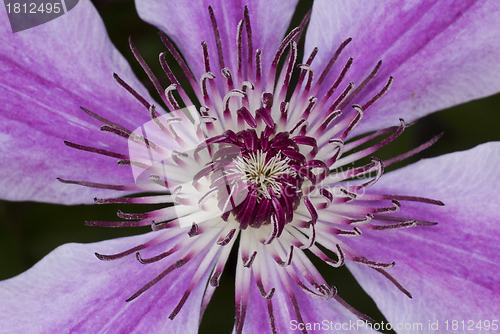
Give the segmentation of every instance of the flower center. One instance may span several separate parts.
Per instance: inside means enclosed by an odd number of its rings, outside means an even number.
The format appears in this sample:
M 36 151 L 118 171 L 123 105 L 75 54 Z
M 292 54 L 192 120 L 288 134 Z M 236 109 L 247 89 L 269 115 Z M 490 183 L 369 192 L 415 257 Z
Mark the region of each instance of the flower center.
M 289 167 L 290 158 L 282 158 L 281 154 L 268 158 L 267 153 L 259 150 L 255 153 L 251 153 L 248 158 L 238 157 L 235 163 L 236 167 L 234 173 L 241 173 L 243 178 L 248 184 L 251 187 L 255 187 L 256 191 L 259 196 L 257 200 L 259 203 L 263 197 L 271 199 L 272 194 L 280 198 L 283 185 L 282 183 L 287 181 L 283 179 L 287 175 L 294 176 L 297 174 Z
M 302 136 L 294 136 L 285 131 L 277 133 L 274 128 L 266 127 L 259 136 L 254 129 L 247 129 L 235 133 L 229 129 L 222 135 L 208 139 L 206 148 L 213 152 L 211 168 L 205 168 L 205 176 L 211 175 L 211 182 L 210 189 L 217 190 L 219 206 L 224 213 L 221 217 L 227 221 L 231 215 L 239 224 L 240 230 L 249 227 L 258 228 L 263 224 L 272 224 L 275 232 L 275 236 L 279 236 L 285 225 L 293 220 L 293 215 L 303 196 L 303 187 L 314 185 L 319 178 L 310 170 L 314 167 L 308 160 L 305 155 L 301 153 L 299 144 L 306 142 L 315 145 L 313 138 Z M 232 205 L 228 207 L 230 200 Z

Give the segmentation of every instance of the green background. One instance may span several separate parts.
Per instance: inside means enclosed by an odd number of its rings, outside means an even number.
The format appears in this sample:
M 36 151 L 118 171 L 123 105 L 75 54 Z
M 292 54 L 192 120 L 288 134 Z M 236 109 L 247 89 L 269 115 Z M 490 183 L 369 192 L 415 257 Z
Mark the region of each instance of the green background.
M 27 202 L 12 202 L 0 201 L 0 279 L 10 278 L 26 270 L 59 245 L 70 242 L 92 242 L 145 232 L 150 229 L 109 229 L 83 226 L 85 220 L 114 220 L 116 209 L 124 207 L 111 205 L 95 206 L 67 206 Z M 407 129 L 400 138 L 376 155 L 383 159 L 394 156 L 415 147 L 441 132 L 445 132 L 445 136 L 435 145 L 413 158 L 393 167 L 397 168 L 423 158 L 436 156 L 460 150 L 465 150 L 485 142 L 499 140 L 500 102 L 500 95 L 495 95 L 487 98 L 471 102 L 430 115 L 422 119 L 415 125 Z M 129 61 L 137 75 L 146 86 L 151 89 L 151 84 L 137 64 L 128 48 L 127 39 L 130 34 L 133 38 L 134 42 L 155 73 L 163 73 L 157 61 L 158 54 L 164 50 L 161 42 L 157 36 L 157 29 L 141 21 L 135 11 L 133 1 L 93 1 L 103 18 L 112 41 Z M 234 319 L 234 272 L 229 264 L 202 322 L 201 333 L 230 333 Z M 318 263 L 321 271 L 328 282 L 336 285 L 340 295 L 355 307 L 378 320 L 384 319 L 372 301 L 353 280 L 346 268 L 337 269 Z M 310 1 L 301 1 L 291 26 L 296 26 L 303 15 L 310 7 Z M 131 294 L 135 292 L 134 287 L 129 287 Z

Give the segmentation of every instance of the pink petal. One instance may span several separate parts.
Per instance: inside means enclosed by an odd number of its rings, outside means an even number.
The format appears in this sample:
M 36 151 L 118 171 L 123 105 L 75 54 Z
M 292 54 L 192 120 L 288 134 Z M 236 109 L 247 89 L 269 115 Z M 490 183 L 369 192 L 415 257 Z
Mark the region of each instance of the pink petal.
M 275 52 L 285 33 L 295 9 L 296 0 L 288 1 L 273 0 L 269 1 L 221 1 L 197 0 L 184 3 L 173 1 L 168 2 L 156 0 L 137 0 L 136 4 L 140 17 L 144 20 L 156 26 L 167 34 L 176 43 L 197 80 L 205 73 L 202 50 L 200 43 L 205 40 L 209 47 L 211 70 L 217 76 L 221 75 L 212 25 L 207 7 L 212 6 L 217 22 L 220 34 L 225 64 L 235 76 L 236 72 L 236 38 L 238 22 L 243 19 L 244 5 L 248 6 L 253 38 L 253 50 L 259 49 L 263 51 L 262 60 L 264 65 L 263 74 L 268 69 Z
M 90 1 L 83 1 L 66 14 L 45 24 L 17 33 L 11 32 L 5 10 L 1 13 L 0 41 L 2 45 L 0 53 L 0 145 L 0 197 L 10 200 L 29 200 L 71 204 L 91 201 L 93 197 L 102 195 L 103 191 L 59 183 L 56 178 L 73 179 L 121 184 L 133 181 L 129 167 L 116 167 L 116 159 L 79 151 L 65 146 L 64 140 L 90 146 L 96 146 L 119 153 L 127 153 L 127 141 L 108 133 L 102 133 L 98 130 L 102 124 L 84 113 L 79 107 L 83 106 L 109 119 L 133 130 L 148 119 L 148 111 L 113 79 L 113 72 L 117 73 L 144 96 L 149 99 L 148 94 L 135 77 L 125 60 L 110 42 L 101 19 Z
M 135 332 L 140 333 L 197 333 L 198 327 L 201 301 L 207 277 L 200 281 L 177 316 L 172 321 L 167 317 L 180 300 L 199 264 L 202 257 L 193 260 L 168 275 L 136 299 L 130 302 L 124 301 L 175 261 L 169 258 L 150 264 L 140 264 L 133 254 L 119 260 L 101 261 L 95 257 L 94 252 L 109 254 L 120 252 L 138 245 L 151 239 L 159 233 L 152 232 L 144 235 L 106 241 L 90 244 L 67 244 L 59 247 L 26 272 L 18 276 L 0 283 L 0 314 L 0 327 L 12 333 L 100 333 L 104 332 L 123 333 Z M 156 251 L 164 251 L 172 244 L 171 240 L 156 246 Z
M 365 321 L 360 320 L 333 299 L 323 300 L 311 296 L 302 291 L 293 281 L 289 283 L 290 288 L 297 301 L 303 323 L 299 322 L 292 303 L 284 283 L 278 276 L 278 270 L 284 270 L 281 268 L 277 268 L 277 264 L 268 258 L 266 271 L 269 271 L 269 286 L 276 289 L 272 298 L 271 298 L 277 333 L 302 333 L 302 325 L 306 328 L 312 328 L 315 330 L 308 330 L 309 333 L 335 333 L 339 332 L 372 333 L 376 332 L 366 328 L 362 325 Z M 243 329 L 243 333 L 271 333 L 271 327 L 269 321 L 269 316 L 267 303 L 267 299 L 263 298 L 257 287 L 253 276 L 252 275 L 247 313 Z M 250 275 L 250 269 L 244 268 L 248 273 Z M 342 326 L 340 329 L 334 326 Z
M 310 24 L 306 37 L 306 56 L 316 45 L 320 50 L 312 66 L 319 74 L 339 45 L 349 37 L 353 39 L 330 74 L 330 82 L 335 79 L 348 57 L 354 57 L 354 62 L 343 85 L 352 80 L 357 86 L 380 59 L 382 67 L 374 80 L 353 103 L 363 104 L 381 88 L 390 76 L 394 76 L 394 83 L 386 96 L 369 108 L 356 132 L 360 133 L 397 124 L 400 117 L 409 122 L 435 111 L 461 103 L 493 94 L 500 91 L 500 64 L 498 60 L 500 56 L 500 5 L 496 0 L 484 1 L 441 2 L 423 1 L 404 2 L 395 0 L 382 2 L 366 1 L 315 1 Z
M 374 187 L 377 192 L 393 194 L 423 196 L 444 201 L 445 206 L 441 207 L 426 204 L 404 202 L 401 211 L 396 215 L 437 222 L 437 226 L 421 226 L 404 230 L 382 231 L 367 231 L 357 240 L 352 239 L 351 245 L 371 260 L 397 263 L 390 271 L 413 295 L 413 299 L 408 298 L 395 288 L 388 280 L 369 268 L 356 265 L 349 266 L 355 277 L 376 302 L 382 312 L 391 323 L 423 323 L 425 327 L 429 322 L 439 321 L 439 332 L 470 332 L 466 329 L 452 331 L 450 326 L 447 331 L 444 321 L 464 320 L 467 327 L 470 319 L 475 325 L 478 321 L 493 320 L 500 314 L 499 294 L 500 278 L 500 254 L 498 244 L 500 237 L 497 196 L 500 185 L 500 175 L 497 168 L 500 163 L 500 142 L 481 145 L 468 151 L 455 153 L 422 161 L 384 176 Z M 410 330 L 397 333 L 415 333 Z

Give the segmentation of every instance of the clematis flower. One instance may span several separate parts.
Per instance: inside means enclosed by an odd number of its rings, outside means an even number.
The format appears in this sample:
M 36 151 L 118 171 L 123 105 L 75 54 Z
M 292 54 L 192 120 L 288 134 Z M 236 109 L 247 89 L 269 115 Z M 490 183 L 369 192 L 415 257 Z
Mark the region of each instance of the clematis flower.
M 315 257 L 334 267 L 346 265 L 392 325 L 402 324 L 397 333 L 416 332 L 403 326 L 420 322 L 425 330 L 437 320 L 440 332 L 466 332 L 469 321 L 494 331 L 500 309 L 498 298 L 499 233 L 495 194 L 499 184 L 500 143 L 486 143 L 468 151 L 426 160 L 387 174 L 383 169 L 432 145 L 439 138 L 432 138 L 410 151 L 384 161 L 375 157 L 376 151 L 397 138 L 409 123 L 434 111 L 500 91 L 500 75 L 498 34 L 500 5 L 496 1 L 430 2 L 315 1 L 312 12 L 299 27 L 284 35 L 296 5 L 294 1 L 238 2 L 165 2 L 136 1 L 141 18 L 159 27 L 166 51 L 158 57 L 170 84 L 164 88 L 131 41 L 131 50 L 157 90 L 160 104 L 155 102 L 108 39 L 103 25 L 91 3 L 84 0 L 61 18 L 21 33 L 12 34 L 2 13 L 1 87 L 2 197 L 9 200 L 32 200 L 66 204 L 95 203 L 160 204 L 154 211 L 118 212 L 119 222 L 86 222 L 98 226 L 152 226 L 152 233 L 91 244 L 67 244 L 56 249 L 27 272 L 0 283 L 0 326 L 10 332 L 99 332 L 195 333 L 233 248 L 237 251 L 235 287 L 235 333 L 306 331 L 326 319 L 331 326 L 313 332 L 342 332 L 334 324 L 357 323 L 356 332 L 374 332 L 367 324 L 372 320 L 346 303 L 310 261 Z M 181 74 L 174 74 L 165 58 L 169 52 L 180 65 Z M 298 40 L 305 36 L 304 62 L 298 62 Z

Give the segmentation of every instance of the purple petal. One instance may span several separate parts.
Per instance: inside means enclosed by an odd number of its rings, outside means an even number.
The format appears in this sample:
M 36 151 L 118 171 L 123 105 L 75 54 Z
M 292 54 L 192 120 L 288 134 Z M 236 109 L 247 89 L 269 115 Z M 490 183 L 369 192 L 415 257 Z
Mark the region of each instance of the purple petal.
M 315 1 L 310 24 L 306 37 L 306 56 L 315 46 L 319 47 L 319 53 L 312 65 L 319 74 L 339 45 L 349 37 L 354 38 L 345 50 L 330 74 L 330 81 L 334 80 L 349 56 L 355 59 L 343 85 L 352 80 L 358 85 L 380 59 L 382 67 L 374 80 L 353 103 L 363 104 L 379 91 L 390 76 L 394 76 L 394 83 L 388 93 L 370 108 L 356 131 L 360 133 L 397 124 L 400 117 L 409 122 L 435 111 L 474 99 L 480 98 L 500 91 L 500 64 L 498 60 L 500 56 L 500 5 L 496 0 L 486 1 L 439 2 L 415 1 L 409 3 L 395 0 L 381 3 L 370 1 Z
M 201 301 L 207 277 L 203 278 L 188 298 L 186 303 L 174 320 L 170 320 L 168 316 L 180 300 L 202 258 L 194 259 L 165 277 L 135 300 L 128 302 L 124 301 L 175 261 L 169 258 L 150 264 L 140 264 L 133 254 L 119 260 L 101 261 L 95 257 L 94 252 L 113 254 L 135 246 L 152 238 L 153 232 L 145 235 L 88 244 L 67 244 L 59 247 L 26 272 L 18 276 L 0 283 L 1 312 L 0 325 L 3 330 L 7 329 L 13 333 L 100 333 L 109 331 L 115 333 L 158 333 L 162 332 L 175 333 L 197 333 L 198 327 Z M 172 245 L 170 240 L 156 247 L 161 251 Z
M 409 229 L 388 231 L 364 231 L 359 240 L 352 240 L 351 245 L 370 260 L 397 263 L 389 272 L 413 294 L 413 299 L 409 299 L 380 274 L 369 268 L 354 264 L 349 267 L 359 282 L 374 299 L 382 312 L 391 323 L 423 323 L 425 327 L 429 322 L 439 321 L 439 332 L 470 332 L 461 328 L 457 331 L 446 330 L 444 321 L 448 320 L 450 327 L 452 320 L 465 320 L 465 326 L 469 325 L 468 321 L 493 320 L 500 314 L 499 294 L 500 278 L 500 253 L 498 243 L 500 236 L 497 195 L 500 184 L 498 169 L 500 162 L 500 143 L 496 142 L 482 145 L 468 151 L 450 154 L 440 157 L 422 161 L 384 176 L 373 188 L 382 193 L 422 196 L 441 200 L 446 204 L 442 207 L 419 203 L 404 202 L 401 211 L 396 215 L 437 222 L 438 226 L 421 226 Z
M 238 22 L 243 19 L 244 5 L 248 6 L 252 32 L 254 58 L 256 49 L 262 50 L 263 74 L 268 69 L 275 52 L 285 33 L 295 9 L 297 1 L 282 1 L 278 0 L 266 1 L 219 1 L 199 0 L 191 1 L 187 4 L 174 1 L 167 2 L 158 0 L 136 0 L 137 11 L 142 19 L 156 26 L 167 34 L 176 43 L 197 80 L 205 73 L 202 50 L 200 42 L 207 41 L 209 49 L 211 69 L 216 76 L 220 75 L 220 69 L 214 35 L 210 18 L 208 7 L 212 6 L 218 24 L 225 64 L 235 76 L 236 70 L 236 39 Z
M 289 282 L 291 290 L 295 296 L 302 318 L 304 326 L 311 326 L 315 330 L 308 330 L 309 333 L 335 333 L 340 332 L 375 333 L 377 332 L 363 327 L 364 321 L 360 320 L 333 299 L 323 300 L 308 295 L 304 292 L 293 282 Z M 276 268 L 276 264 L 272 259 L 266 262 L 268 265 L 266 269 L 269 273 L 269 285 L 276 289 L 272 298 L 271 298 L 277 333 L 299 333 L 303 332 L 299 326 L 302 326 L 298 320 L 291 301 L 284 284 L 277 275 L 277 270 L 284 270 L 281 268 Z M 271 333 L 267 303 L 267 299 L 263 298 L 257 287 L 252 274 L 252 280 L 250 286 L 249 302 L 245 322 L 243 328 L 243 333 Z M 339 328 L 334 326 L 345 326 Z
M 103 192 L 57 182 L 56 177 L 121 184 L 133 181 L 129 167 L 116 167 L 116 160 L 93 153 L 87 153 L 65 146 L 64 140 L 90 146 L 98 146 L 104 149 L 120 153 L 127 153 L 127 143 L 124 139 L 108 133 L 102 133 L 98 130 L 102 124 L 84 113 L 79 107 L 85 107 L 132 130 L 148 120 L 148 111 L 114 80 L 113 72 L 117 73 L 144 96 L 149 97 L 146 91 L 134 76 L 129 66 L 109 40 L 104 26 L 97 12 L 90 1 L 83 1 L 65 15 L 37 27 L 17 33 L 11 32 L 5 12 L 0 13 L 0 41 L 2 45 L 0 53 L 0 140 L 1 144 L 0 175 L 0 197 L 10 200 L 31 200 L 70 204 L 88 202 L 95 196 L 101 196 Z

